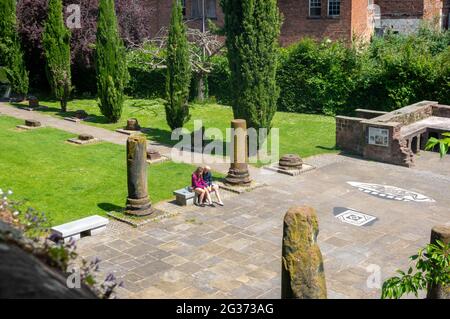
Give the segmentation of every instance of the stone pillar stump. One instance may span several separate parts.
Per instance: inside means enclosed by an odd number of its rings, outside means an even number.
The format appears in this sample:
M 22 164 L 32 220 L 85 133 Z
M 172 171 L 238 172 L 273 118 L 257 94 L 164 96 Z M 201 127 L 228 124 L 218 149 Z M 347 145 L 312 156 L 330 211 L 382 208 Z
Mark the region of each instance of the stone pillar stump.
M 126 204 L 126 213 L 131 215 L 142 216 L 146 216 L 152 214 L 153 211 L 151 205 L 148 194 L 147 175 L 147 142 L 145 136 L 141 135 L 133 135 L 128 138 L 127 143 L 127 167 L 128 189 L 128 196 Z
M 245 120 L 240 119 L 236 119 L 231 122 L 231 127 L 233 130 L 233 155 L 231 159 L 231 165 L 227 176 L 225 179 L 225 183 L 234 186 L 248 186 L 252 180 L 251 180 L 248 168 L 248 156 L 247 133 L 247 125 Z
M 327 293 L 323 262 L 321 252 L 317 242 L 317 238 L 319 231 L 318 224 L 318 220 L 314 209 L 309 207 L 292 207 L 286 214 L 284 220 L 282 254 L 282 285 L 281 298 L 286 299 L 327 299 Z

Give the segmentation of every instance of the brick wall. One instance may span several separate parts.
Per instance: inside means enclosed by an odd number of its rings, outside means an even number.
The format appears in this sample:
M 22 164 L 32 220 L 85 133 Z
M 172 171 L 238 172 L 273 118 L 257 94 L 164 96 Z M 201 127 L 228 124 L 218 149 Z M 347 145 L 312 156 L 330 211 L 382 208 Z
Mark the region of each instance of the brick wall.
M 363 41 L 369 41 L 374 31 L 373 26 L 369 20 L 368 0 L 352 0 L 352 8 L 351 27 L 352 35 L 358 39 L 360 39 Z
M 353 32 L 365 39 L 369 37 L 371 32 L 367 25 L 367 0 L 341 0 L 341 15 L 338 17 L 328 17 L 328 0 L 322 0 L 322 15 L 318 18 L 313 18 L 309 16 L 309 0 L 278 0 L 278 4 L 280 11 L 284 18 L 280 39 L 281 45 L 287 45 L 297 41 L 303 37 L 310 37 L 318 39 L 329 38 L 333 40 L 342 39 L 350 42 Z M 156 34 L 160 28 L 169 25 L 172 2 L 172 0 L 146 0 L 149 4 L 157 9 L 151 18 L 152 35 Z M 214 22 L 222 27 L 224 20 L 223 13 L 220 6 L 220 0 L 216 0 L 216 6 L 217 18 Z M 191 13 L 191 0 L 186 0 L 186 19 L 189 20 Z M 190 21 L 189 25 L 193 27 L 200 27 L 201 21 Z
M 361 118 L 346 117 L 344 116 L 336 116 L 336 146 L 342 150 L 348 152 L 358 155 L 362 155 L 365 141 L 365 135 L 363 127 L 364 126 L 360 123 L 365 120 Z
M 416 18 L 420 18 L 423 16 L 424 4 L 424 0 L 375 0 L 375 4 L 379 6 L 381 10 L 381 14 L 382 18 Z

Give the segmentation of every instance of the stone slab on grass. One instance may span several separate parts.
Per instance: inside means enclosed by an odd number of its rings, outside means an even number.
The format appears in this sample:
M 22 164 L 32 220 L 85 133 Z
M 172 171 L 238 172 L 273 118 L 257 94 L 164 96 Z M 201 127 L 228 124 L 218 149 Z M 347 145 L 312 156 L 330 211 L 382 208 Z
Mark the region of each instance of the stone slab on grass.
M 16 128 L 20 130 L 33 130 L 42 128 L 45 126 L 34 127 L 23 125 L 17 125 Z
M 307 172 L 311 171 L 315 169 L 315 167 L 311 165 L 305 164 L 302 165 L 302 169 L 298 170 L 287 170 L 282 168 L 276 163 L 271 165 L 263 167 L 264 169 L 269 170 L 274 172 L 291 176 L 297 176 L 306 172 Z
M 67 140 L 67 142 L 74 144 L 81 145 L 94 144 L 100 142 L 100 139 L 96 138 L 95 138 L 88 140 L 81 140 L 78 138 L 72 138 Z
M 169 158 L 165 156 L 160 156 L 162 157 L 154 160 L 151 160 L 147 159 L 147 163 L 151 165 L 154 164 L 156 164 L 168 161 L 170 160 Z

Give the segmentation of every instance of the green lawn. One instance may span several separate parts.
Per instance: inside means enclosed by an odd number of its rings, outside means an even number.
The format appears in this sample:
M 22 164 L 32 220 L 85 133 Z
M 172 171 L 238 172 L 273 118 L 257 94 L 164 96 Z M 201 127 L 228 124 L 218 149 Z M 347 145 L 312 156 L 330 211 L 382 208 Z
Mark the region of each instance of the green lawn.
M 0 115 L 0 187 L 4 190 L 10 189 L 14 191 L 14 200 L 20 200 L 27 199 L 29 206 L 46 213 L 54 225 L 96 214 L 105 215 L 106 212 L 123 207 L 127 196 L 125 148 L 121 146 L 107 143 L 83 146 L 72 145 L 64 142 L 75 135 L 49 128 L 43 128 L 31 131 L 17 131 L 14 126 L 23 122 L 18 120 Z M 150 166 L 149 173 L 149 190 L 151 199 L 153 203 L 172 198 L 172 191 L 190 184 L 190 175 L 194 168 L 189 165 L 167 162 Z
M 274 118 L 273 127 L 280 129 L 280 154 L 296 153 L 303 157 L 325 153 L 335 152 L 335 121 L 333 117 L 317 115 L 278 112 Z M 100 112 L 96 101 L 92 99 L 70 101 L 68 105 L 70 111 L 82 109 L 88 112 L 92 118 L 86 123 L 88 124 L 113 130 L 124 126 L 128 118 L 137 117 L 142 127 L 150 129 L 146 136 L 151 140 L 170 145 L 177 143 L 171 140 L 171 132 L 166 123 L 164 108 L 160 100 L 144 100 L 130 99 L 126 101 L 120 122 L 115 124 L 108 124 Z M 191 120 L 187 123 L 186 128 L 193 130 L 193 120 L 202 120 L 206 128 L 218 128 L 223 132 L 229 127 L 232 117 L 232 111 L 230 107 L 214 104 L 193 104 L 191 108 Z M 72 114 L 70 112 L 64 114 L 60 112 L 58 102 L 43 100 L 40 104 L 50 107 L 43 112 L 54 116 L 65 117 Z

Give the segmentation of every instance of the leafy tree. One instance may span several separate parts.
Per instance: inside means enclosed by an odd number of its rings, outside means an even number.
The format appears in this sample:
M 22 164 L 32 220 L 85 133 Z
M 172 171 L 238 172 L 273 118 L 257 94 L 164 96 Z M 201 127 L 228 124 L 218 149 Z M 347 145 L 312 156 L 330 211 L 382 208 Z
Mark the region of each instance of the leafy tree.
M 115 12 L 114 0 L 100 0 L 99 7 L 99 12 L 97 28 L 96 49 L 97 92 L 99 100 L 99 106 L 102 113 L 110 122 L 117 123 L 121 116 L 124 99 L 124 88 L 129 78 L 126 62 L 126 54 L 123 42 L 119 35 L 116 15 Z
M 52 90 L 53 95 L 60 101 L 62 111 L 67 112 L 67 103 L 72 89 L 71 80 L 71 64 L 70 41 L 70 31 L 65 27 L 63 16 L 63 8 L 61 0 L 49 0 L 47 21 L 45 25 L 43 36 L 43 44 L 46 61 L 46 72 L 48 81 Z
M 64 9 L 71 4 L 79 5 L 81 10 L 81 28 L 75 28 L 71 30 L 72 82 L 78 91 L 96 93 L 95 57 L 94 47 L 96 36 L 99 0 L 63 0 Z M 45 73 L 45 60 L 42 43 L 42 35 L 47 15 L 48 0 L 18 0 L 17 11 L 19 22 L 19 33 L 21 37 L 24 51 L 26 64 L 30 73 L 30 81 L 33 86 L 45 89 L 49 86 L 40 76 Z M 148 5 L 148 0 L 115 0 L 115 4 L 120 34 L 126 46 L 140 43 L 154 32 L 149 26 L 149 22 L 155 9 Z M 66 19 L 70 15 L 64 10 Z
M 189 47 L 186 35 L 186 30 L 183 21 L 182 7 L 180 1 L 174 0 L 173 5 L 169 34 L 167 42 L 167 66 L 166 89 L 166 97 L 167 101 L 165 107 L 167 123 L 172 130 L 182 127 L 190 119 L 188 102 L 189 94 L 189 90 L 191 79 L 191 71 Z
M 437 146 L 439 145 L 439 150 L 441 158 L 442 158 L 448 153 L 450 146 L 450 133 L 443 133 L 444 138 L 442 139 L 437 139 L 433 137 L 430 138 L 427 143 L 425 149 L 428 150 L 432 150 Z
M 414 272 L 413 267 L 410 267 L 406 274 L 404 271 L 398 270 L 399 276 L 390 278 L 384 282 L 382 289 L 382 299 L 398 299 L 406 294 L 413 293 L 417 298 L 420 291 L 436 285 L 440 285 L 444 286 L 450 284 L 450 246 L 439 241 L 436 241 L 436 244 L 428 244 L 425 248 L 420 250 L 417 255 L 410 256 L 410 259 L 415 262 L 416 271 Z
M 270 129 L 272 120 L 277 108 L 277 101 L 279 94 L 279 89 L 276 83 L 276 78 L 278 54 L 278 39 L 280 32 L 280 17 L 276 0 L 222 0 L 222 5 L 225 15 L 225 24 L 224 29 L 227 40 L 228 56 L 231 72 L 232 105 L 235 118 L 245 119 L 250 127 L 257 129 L 264 128 Z
M 25 67 L 22 50 L 17 30 L 16 5 L 16 0 L 2 0 L 0 3 L 0 65 L 5 68 L 7 78 L 11 85 L 13 92 L 22 95 L 26 95 L 28 92 L 29 79 L 28 81 L 28 73 Z

